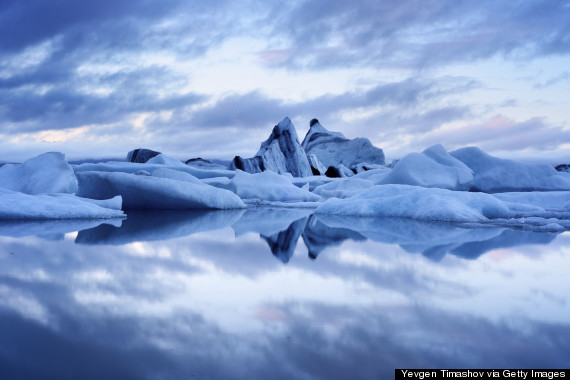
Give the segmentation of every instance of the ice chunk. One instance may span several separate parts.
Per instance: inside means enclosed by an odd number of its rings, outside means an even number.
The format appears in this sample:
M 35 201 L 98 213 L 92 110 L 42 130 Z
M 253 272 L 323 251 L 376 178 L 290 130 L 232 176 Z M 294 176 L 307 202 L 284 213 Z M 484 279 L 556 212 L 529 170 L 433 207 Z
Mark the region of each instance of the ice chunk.
M 185 161 L 185 164 L 193 166 L 197 168 L 206 169 L 227 169 L 228 165 L 227 162 L 225 165 L 219 164 L 199 157 L 197 158 L 192 158 Z
M 296 186 L 286 177 L 270 171 L 260 173 L 252 174 L 237 170 L 235 176 L 230 182 L 229 189 L 239 196 L 241 199 L 250 201 L 268 201 L 291 202 L 312 202 L 320 200 L 319 196 Z
M 163 165 L 171 167 L 181 167 L 185 168 L 187 166 L 181 161 L 166 155 L 163 154 L 159 154 L 149 159 L 146 163 L 149 164 L 156 164 Z
M 489 218 L 507 218 L 513 215 L 505 204 L 493 196 L 482 193 L 460 192 L 436 188 L 428 188 L 405 185 L 378 185 L 346 199 L 339 199 L 333 198 L 326 201 L 316 209 L 316 213 L 344 215 L 375 216 L 387 216 L 411 218 L 425 220 L 450 221 L 485 221 Z
M 126 216 L 122 211 L 115 208 L 120 204 L 120 197 L 109 201 L 95 201 L 66 194 L 56 194 L 58 195 L 46 194 L 32 195 L 0 188 L 0 219 L 34 219 L 38 220 L 57 219 L 95 219 L 118 218 Z
M 101 163 L 84 163 L 73 167 L 75 173 L 90 171 L 109 172 L 114 172 L 135 173 L 142 170 L 152 173 L 156 169 L 168 167 L 168 168 L 184 172 L 190 174 L 199 179 L 219 177 L 224 177 L 231 178 L 235 175 L 235 171 L 224 169 L 204 169 L 186 165 L 174 159 L 167 158 L 163 157 L 156 158 L 159 163 L 134 163 L 128 162 L 112 161 Z M 171 164 L 163 164 L 166 162 Z
M 149 149 L 139 148 L 128 152 L 127 155 L 126 161 L 130 162 L 139 163 L 145 163 L 150 159 L 156 156 L 156 155 L 160 154 L 160 152 L 154 151 Z
M 402 158 L 388 174 L 378 179 L 377 184 L 403 184 L 427 187 L 434 187 L 455 190 L 467 191 L 473 186 L 473 171 L 462 162 L 448 154 L 442 145 L 437 144 L 425 150 L 421 153 L 411 153 Z
M 349 179 L 339 179 L 317 187 L 313 191 L 313 193 L 317 194 L 324 198 L 348 198 L 358 193 L 370 188 L 374 185 L 371 181 L 357 178 L 351 178 Z
M 306 156 L 309 162 L 313 175 L 324 175 L 327 169 L 319 160 L 316 155 L 312 154 Z
M 236 156 L 230 165 L 231 169 L 239 169 L 249 173 L 259 173 L 267 170 L 282 174 L 285 173 L 290 173 L 295 177 L 304 177 L 312 175 L 312 171 L 305 153 L 299 142 L 295 128 L 290 119 L 286 117 L 274 127 L 271 134 L 267 140 L 262 143 L 259 150 L 253 158 L 246 159 Z
M 202 184 L 202 182 L 198 179 L 192 175 L 186 172 L 172 169 L 168 168 L 159 168 L 154 170 L 151 174 L 152 176 L 162 178 L 167 178 L 175 180 L 184 181 L 191 183 Z M 228 178 L 222 177 L 226 180 Z
M 325 167 L 336 167 L 341 164 L 349 168 L 354 167 L 359 164 L 365 162 L 372 164 L 385 164 L 385 159 L 382 149 L 373 146 L 369 139 L 365 138 L 358 138 L 351 140 L 347 139 L 342 133 L 329 131 L 322 126 L 316 118 L 310 121 L 310 128 L 301 144 L 307 155 L 314 154 Z
M 123 209 L 223 209 L 244 208 L 245 204 L 232 192 L 200 183 L 195 183 L 167 178 L 162 178 L 154 176 L 137 176 L 132 174 L 117 172 L 78 172 L 77 176 L 79 183 L 78 195 L 96 199 L 103 199 L 118 195 L 123 196 Z
M 67 162 L 63 153 L 55 152 L 48 152 L 27 160 L 22 164 L 6 164 L 0 167 L 0 187 L 28 194 L 57 193 L 75 193 L 78 187 L 77 180 L 71 167 Z
M 493 196 L 505 202 L 524 204 L 539 207 L 545 210 L 559 211 L 570 210 L 570 192 L 566 191 L 552 191 L 550 192 L 519 192 L 499 193 L 493 194 Z
M 547 164 L 532 164 L 516 162 L 511 160 L 494 157 L 475 147 L 466 147 L 450 153 L 451 155 L 464 163 L 472 169 L 474 174 L 474 181 L 473 190 L 490 193 L 505 192 L 528 191 L 541 191 L 570 190 L 570 183 L 560 176 L 554 168 Z
M 354 172 L 353 172 L 345 166 L 343 164 L 339 164 L 335 166 L 329 166 L 325 173 L 326 177 L 337 178 L 343 178 L 350 177 L 354 176 Z

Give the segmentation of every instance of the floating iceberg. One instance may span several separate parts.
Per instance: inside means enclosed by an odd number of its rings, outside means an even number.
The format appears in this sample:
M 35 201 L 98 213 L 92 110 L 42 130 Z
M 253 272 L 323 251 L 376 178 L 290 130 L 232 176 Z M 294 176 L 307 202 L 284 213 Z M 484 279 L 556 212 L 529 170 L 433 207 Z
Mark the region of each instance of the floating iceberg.
M 412 153 L 407 155 L 397 162 L 391 172 L 381 178 L 376 184 L 403 184 L 419 186 L 440 188 L 463 191 L 469 190 L 474 184 L 473 172 L 469 167 L 459 160 L 448 154 L 446 150 L 439 144 L 431 147 L 425 150 L 421 153 Z
M 231 178 L 235 175 L 235 171 L 224 169 L 205 169 L 187 165 L 177 160 L 161 154 L 150 159 L 145 163 L 136 163 L 120 161 L 113 161 L 98 163 L 84 163 L 73 167 L 74 173 L 89 172 L 113 172 L 136 173 L 142 170 L 150 173 L 159 168 L 168 168 L 184 172 L 190 174 L 198 179 L 202 179 L 218 177 L 224 177 Z
M 160 154 L 160 152 L 154 151 L 149 149 L 139 148 L 128 152 L 126 160 L 129 162 L 141 163 L 145 163 L 150 159 L 154 157 L 159 154 Z
M 22 164 L 6 164 L 0 167 L 0 187 L 11 190 L 28 194 L 63 193 L 75 193 L 78 187 L 77 180 L 71 167 L 67 162 L 63 153 L 55 152 L 48 152 L 27 160 Z
M 296 186 L 285 176 L 270 171 L 252 174 L 237 170 L 235 175 L 228 185 L 228 189 L 236 194 L 247 203 L 263 203 L 263 201 L 274 202 L 316 202 L 321 198 L 307 190 Z
M 305 177 L 313 174 L 308 160 L 304 150 L 299 142 L 295 128 L 290 119 L 286 117 L 274 127 L 272 132 L 268 139 L 262 143 L 260 149 L 253 158 L 246 159 L 236 156 L 230 166 L 233 169 L 240 169 L 249 173 L 257 173 L 269 170 L 280 174 L 289 173 L 295 177 Z
M 329 131 L 322 126 L 316 118 L 310 121 L 310 128 L 305 137 L 301 145 L 307 155 L 315 155 L 322 164 L 326 167 L 336 167 L 341 164 L 348 168 L 352 168 L 359 164 L 366 163 L 384 165 L 385 159 L 382 149 L 376 147 L 366 138 L 358 138 L 351 140 L 345 137 L 342 133 Z
M 472 190 L 489 193 L 521 191 L 543 191 L 570 190 L 570 183 L 560 176 L 554 168 L 546 164 L 532 164 L 516 162 L 511 160 L 494 157 L 475 147 L 466 147 L 449 153 L 451 155 L 464 163 L 473 170 L 474 182 Z
M 78 195 L 89 198 L 98 199 L 103 199 L 118 195 L 123 196 L 123 209 L 230 209 L 246 207 L 239 197 L 229 191 L 200 183 L 194 183 L 182 180 L 144 175 L 139 175 L 117 172 L 80 172 L 76 174 L 79 181 Z
M 341 179 L 324 184 L 316 187 L 313 191 L 315 193 L 326 199 L 331 198 L 348 198 L 367 189 L 371 188 L 375 184 L 371 181 L 358 178 L 353 178 L 349 179 Z
M 507 218 L 512 216 L 510 210 L 503 202 L 489 194 L 453 191 L 445 189 L 432 188 L 404 185 L 378 185 L 346 199 L 339 199 L 333 198 L 326 201 L 316 209 L 316 213 L 344 215 L 375 216 L 387 216 L 429 220 L 460 222 L 479 221 L 485 221 L 489 218 Z
M 32 219 L 36 220 L 59 219 L 96 219 L 121 218 L 125 216 L 121 208 L 121 197 L 115 197 L 109 200 L 99 200 L 85 199 L 68 194 L 49 194 L 31 195 L 0 188 L 0 219 Z

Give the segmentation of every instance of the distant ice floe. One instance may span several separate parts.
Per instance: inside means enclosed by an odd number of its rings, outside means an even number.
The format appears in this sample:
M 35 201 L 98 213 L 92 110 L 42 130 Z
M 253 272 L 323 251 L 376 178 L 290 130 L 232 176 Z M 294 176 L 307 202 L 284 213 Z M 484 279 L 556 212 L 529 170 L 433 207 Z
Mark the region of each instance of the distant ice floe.
M 80 219 L 125 218 L 124 210 L 231 210 L 267 206 L 301 210 L 306 220 L 311 214 L 377 218 L 384 217 L 457 223 L 463 225 L 497 225 L 533 230 L 558 231 L 570 229 L 570 183 L 567 175 L 545 164 L 528 164 L 494 157 L 472 146 L 448 153 L 442 145 L 435 145 L 419 153 L 411 153 L 387 167 L 382 149 L 372 146 L 368 139 L 349 140 L 337 132 L 329 132 L 314 118 L 302 144 L 298 140 L 296 130 L 288 117 L 274 127 L 270 135 L 253 158 L 247 159 L 236 158 L 228 169 L 201 159 L 188 160 L 201 165 L 190 165 L 164 154 L 146 149 L 137 149 L 128 153 L 128 161 L 114 161 L 70 166 L 62 153 L 46 153 L 20 164 L 7 163 L 0 167 L 0 219 Z M 264 233 L 269 242 L 278 242 L 282 237 Z M 302 229 L 300 221 L 293 234 Z M 290 253 L 282 251 L 284 259 Z

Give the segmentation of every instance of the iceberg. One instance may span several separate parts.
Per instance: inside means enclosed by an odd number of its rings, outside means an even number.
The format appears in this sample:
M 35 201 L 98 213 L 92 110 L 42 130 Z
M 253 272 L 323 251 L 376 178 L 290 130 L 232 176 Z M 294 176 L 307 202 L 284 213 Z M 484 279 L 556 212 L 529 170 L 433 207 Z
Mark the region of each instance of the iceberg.
M 536 164 L 522 163 L 506 159 L 494 157 L 475 147 L 465 147 L 449 153 L 451 155 L 461 161 L 473 170 L 474 182 L 472 189 L 474 191 L 480 191 L 488 193 L 532 191 L 545 191 L 570 190 L 570 183 L 561 176 L 558 173 L 554 168 L 546 164 Z
M 234 177 L 226 187 L 247 203 L 259 203 L 264 201 L 273 202 L 316 202 L 321 198 L 307 190 L 296 186 L 285 176 L 270 171 L 252 174 L 237 170 Z
M 341 179 L 318 186 L 312 192 L 326 199 L 331 198 L 348 198 L 354 196 L 354 195 L 374 186 L 373 181 L 357 178 L 352 178 L 350 179 Z
M 257 173 L 269 170 L 280 174 L 289 173 L 295 177 L 304 177 L 314 175 L 304 150 L 299 142 L 295 128 L 290 119 L 286 117 L 274 127 L 272 132 L 268 139 L 262 143 L 260 149 L 253 158 L 246 159 L 236 156 L 230 165 L 230 169 L 239 169 L 249 173 Z
M 145 163 L 150 159 L 156 156 L 157 155 L 161 153 L 159 152 L 148 149 L 140 148 L 127 152 L 127 154 L 126 161 L 130 162 L 139 163 Z
M 325 175 L 327 169 L 319 160 L 316 155 L 312 154 L 306 155 L 313 174 L 314 175 Z
M 397 162 L 391 172 L 381 178 L 376 184 L 402 184 L 426 187 L 433 187 L 454 190 L 464 191 L 468 190 L 472 187 L 474 182 L 473 171 L 469 167 L 459 160 L 448 154 L 442 145 L 438 144 L 431 147 L 425 150 L 421 153 L 412 153 L 407 155 Z
M 345 137 L 342 133 L 329 131 L 322 126 L 317 119 L 312 119 L 310 123 L 310 128 L 305 137 L 301 145 L 307 155 L 315 155 L 322 164 L 326 167 L 336 167 L 341 164 L 348 168 L 352 168 L 363 163 L 376 164 L 385 165 L 385 158 L 382 149 L 376 147 L 366 138 L 358 138 L 351 140 Z
M 326 177 L 337 178 L 344 178 L 353 176 L 355 173 L 344 165 L 343 164 L 339 164 L 335 166 L 329 166 L 325 173 Z
M 79 182 L 79 189 L 77 195 L 95 199 L 103 199 L 119 195 L 123 196 L 123 209 L 223 209 L 246 208 L 245 204 L 236 195 L 229 191 L 200 183 L 194 183 L 182 180 L 144 175 L 139 175 L 117 172 L 80 172 L 76 174 Z
M 113 172 L 136 173 L 142 170 L 150 173 L 159 168 L 169 168 L 187 173 L 199 179 L 222 177 L 232 178 L 235 174 L 235 171 L 226 169 L 207 169 L 186 165 L 180 161 L 161 154 L 156 156 L 147 163 L 135 163 L 120 161 L 111 161 L 99 163 L 85 163 L 78 165 L 72 167 L 76 174 L 82 172 Z
M 0 219 L 29 219 L 36 220 L 59 219 L 97 219 L 122 218 L 126 215 L 120 210 L 121 206 L 121 197 L 115 197 L 111 199 L 104 199 L 99 201 L 90 199 L 85 199 L 69 194 L 46 194 L 32 195 L 0 188 Z
M 346 199 L 331 198 L 318 207 L 315 212 L 328 214 L 370 216 L 387 216 L 439 221 L 458 222 L 486 221 L 490 218 L 507 218 L 513 216 L 508 207 L 498 199 L 489 194 L 452 191 L 446 189 L 428 188 L 406 185 L 378 185 Z
M 490 194 L 475 192 L 466 192 L 435 188 L 428 188 L 406 185 L 377 185 L 346 199 L 331 198 L 327 200 L 314 211 L 319 214 L 366 216 L 378 216 L 408 218 L 421 220 L 466 223 L 482 223 L 536 230 L 557 231 L 570 227 L 570 210 L 564 207 L 553 210 L 543 208 L 536 204 L 522 203 L 516 203 L 514 194 L 512 201 L 504 201 Z
M 27 160 L 21 164 L 6 164 L 0 167 L 0 187 L 19 192 L 29 194 L 62 193 L 75 193 L 78 187 L 78 183 L 73 170 L 67 162 L 63 153 L 55 152 L 48 152 Z

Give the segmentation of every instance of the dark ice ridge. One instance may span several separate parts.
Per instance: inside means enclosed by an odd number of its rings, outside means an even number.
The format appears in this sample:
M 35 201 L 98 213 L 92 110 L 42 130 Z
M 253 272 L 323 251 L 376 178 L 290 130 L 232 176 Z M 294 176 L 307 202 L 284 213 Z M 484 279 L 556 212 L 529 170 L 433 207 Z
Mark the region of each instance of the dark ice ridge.
M 304 177 L 314 175 L 325 175 L 331 177 L 350 177 L 363 168 L 363 164 L 385 165 L 385 160 L 383 150 L 374 146 L 367 138 L 348 139 L 338 132 L 330 132 L 323 127 L 316 118 L 310 121 L 310 128 L 301 144 L 299 142 L 295 128 L 288 116 L 274 127 L 268 139 L 262 143 L 260 148 L 254 157 L 249 158 L 235 157 L 230 165 L 230 169 L 239 169 L 249 173 L 257 173 L 269 170 L 282 174 L 289 173 L 295 177 Z

